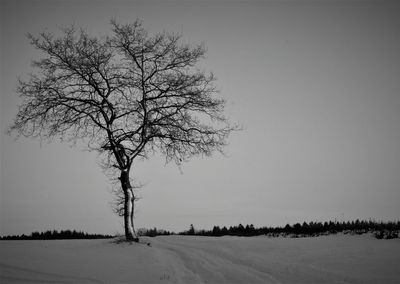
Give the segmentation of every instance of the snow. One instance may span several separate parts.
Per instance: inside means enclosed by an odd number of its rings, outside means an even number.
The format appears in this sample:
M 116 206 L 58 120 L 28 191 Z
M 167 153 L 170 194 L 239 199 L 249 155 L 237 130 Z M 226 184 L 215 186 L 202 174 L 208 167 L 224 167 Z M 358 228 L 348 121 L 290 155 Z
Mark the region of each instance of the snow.
M 227 237 L 215 238 L 211 237 L 169 236 L 150 238 L 142 238 L 140 244 L 117 243 L 113 240 L 65 240 L 43 241 L 0 241 L 0 283 L 400 283 L 400 239 L 388 240 L 378 240 L 369 235 L 356 236 L 342 235 L 332 235 L 313 238 Z M 147 241 L 152 245 L 146 246 Z

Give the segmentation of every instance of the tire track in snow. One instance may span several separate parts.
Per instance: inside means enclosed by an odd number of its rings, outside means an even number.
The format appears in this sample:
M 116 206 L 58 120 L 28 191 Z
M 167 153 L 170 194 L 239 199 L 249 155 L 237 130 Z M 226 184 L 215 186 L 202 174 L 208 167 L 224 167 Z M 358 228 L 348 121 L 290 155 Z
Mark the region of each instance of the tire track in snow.
M 229 258 L 229 256 L 218 253 L 218 250 L 211 252 L 205 250 L 200 247 L 196 247 L 181 243 L 176 244 L 164 238 L 157 238 L 154 246 L 178 257 L 189 271 L 204 283 L 282 283 L 270 275 L 251 266 L 233 260 L 235 258 Z

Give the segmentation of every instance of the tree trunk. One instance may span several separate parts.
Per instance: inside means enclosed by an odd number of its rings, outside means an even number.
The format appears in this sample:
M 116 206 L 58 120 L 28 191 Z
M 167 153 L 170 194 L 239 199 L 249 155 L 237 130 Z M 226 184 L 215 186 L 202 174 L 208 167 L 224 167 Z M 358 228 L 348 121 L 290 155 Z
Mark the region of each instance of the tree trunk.
M 133 219 L 134 211 L 134 202 L 135 200 L 133 192 L 132 187 L 129 180 L 129 175 L 128 171 L 121 171 L 121 177 L 120 175 L 121 185 L 122 189 L 124 193 L 124 222 L 125 236 L 127 241 L 133 241 L 138 242 L 138 237 L 134 229 Z

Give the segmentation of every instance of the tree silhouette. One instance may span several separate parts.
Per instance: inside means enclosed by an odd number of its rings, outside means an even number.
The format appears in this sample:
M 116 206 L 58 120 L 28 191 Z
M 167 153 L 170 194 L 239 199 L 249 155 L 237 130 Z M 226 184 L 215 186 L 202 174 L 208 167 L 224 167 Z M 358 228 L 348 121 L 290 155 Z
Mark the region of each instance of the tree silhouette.
M 123 196 L 123 213 L 126 240 L 138 240 L 133 224 L 134 201 L 136 197 L 133 190 L 130 172 L 134 161 L 145 158 L 157 151 L 163 154 L 168 162 L 172 161 L 179 164 L 196 155 L 210 155 L 214 150 L 221 151 L 230 132 L 236 128 L 229 123 L 223 114 L 226 100 L 215 96 L 217 91 L 214 85 L 215 77 L 197 69 L 196 64 L 204 57 L 205 49 L 203 45 L 180 44 L 181 36 L 164 32 L 150 37 L 138 19 L 132 24 L 121 24 L 111 20 L 112 32 L 109 36 L 98 37 L 89 35 L 85 30 L 77 30 L 73 27 L 63 28 L 61 37 L 47 32 L 37 36 L 29 35 L 32 45 L 46 56 L 32 63 L 38 72 L 29 76 L 28 80 L 20 80 L 17 90 L 23 102 L 10 130 L 24 136 L 51 140 L 56 137 L 72 142 L 83 139 L 87 142 L 89 149 L 98 151 L 103 158 L 103 166 L 111 171 L 118 178 Z
M 187 233 L 189 235 L 195 235 L 195 230 L 193 224 L 191 224 L 189 229 Z

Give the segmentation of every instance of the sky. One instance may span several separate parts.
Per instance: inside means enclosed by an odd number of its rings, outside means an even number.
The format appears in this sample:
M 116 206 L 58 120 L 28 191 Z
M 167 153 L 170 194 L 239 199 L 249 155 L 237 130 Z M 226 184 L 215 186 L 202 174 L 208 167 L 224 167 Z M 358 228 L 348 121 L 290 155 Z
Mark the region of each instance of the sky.
M 282 226 L 299 222 L 360 219 L 393 220 L 400 219 L 400 66 L 400 4 L 396 1 L 193 1 L 116 1 L 86 0 L 82 1 L 2 0 L 1 5 L 1 101 L 0 235 L 27 233 L 52 229 L 72 229 L 111 234 L 123 232 L 123 220 L 111 211 L 113 196 L 109 180 L 98 165 L 99 157 L 79 144 L 74 146 L 56 141 L 52 143 L 26 138 L 17 139 L 4 133 L 17 113 L 20 101 L 15 91 L 18 77 L 24 78 L 34 71 L 30 62 L 42 56 L 29 43 L 26 34 L 47 31 L 58 33 L 60 27 L 72 24 L 96 35 L 104 35 L 110 32 L 110 19 L 115 18 L 122 23 L 128 23 L 140 18 L 151 35 L 163 31 L 183 33 L 183 42 L 196 43 L 205 42 L 208 56 L 198 64 L 202 69 L 215 73 L 221 96 L 227 99 L 226 115 L 243 129 L 232 133 L 224 155 L 216 153 L 211 157 L 195 157 L 179 168 L 173 164 L 166 164 L 162 156 L 156 155 L 134 165 L 131 174 L 143 186 L 139 191 L 135 223 L 136 228 L 160 228 L 176 231 L 187 230 L 192 223 L 197 229 L 244 224 L 259 226 Z

